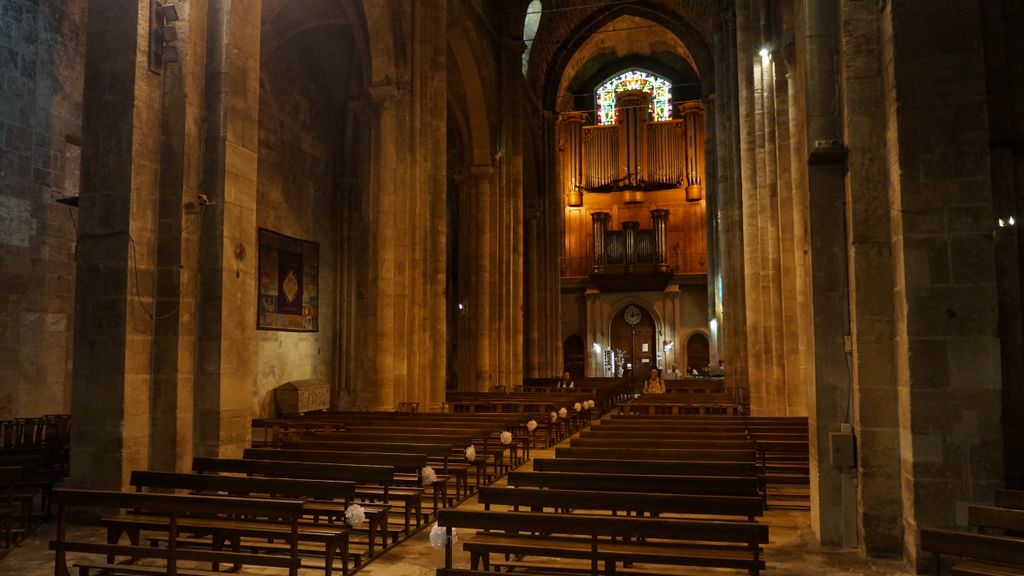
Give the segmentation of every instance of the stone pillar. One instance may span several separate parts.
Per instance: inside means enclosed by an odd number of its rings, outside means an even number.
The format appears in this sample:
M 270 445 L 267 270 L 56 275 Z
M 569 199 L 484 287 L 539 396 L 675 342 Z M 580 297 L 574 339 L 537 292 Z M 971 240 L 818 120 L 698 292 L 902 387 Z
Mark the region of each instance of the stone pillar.
M 1019 30 L 1024 29 L 1024 5 L 1018 2 L 990 2 L 983 4 L 985 54 L 987 67 L 986 79 L 989 102 L 989 126 L 990 130 L 994 217 L 1006 220 L 1013 214 L 1019 221 L 1024 207 L 1024 148 L 1014 144 L 1024 141 L 1024 44 L 1020 40 Z M 1024 348 L 1024 285 L 1021 281 L 1024 249 L 1024 227 L 1018 222 L 1016 226 L 996 228 L 995 237 L 997 274 L 999 285 L 999 330 L 1002 353 L 1004 454 L 1006 487 L 1012 489 L 1024 489 L 1024 448 L 1018 439 L 1024 437 L 1024 420 L 1017 415 L 1024 414 L 1024 357 L 1018 352 Z
M 475 185 L 475 191 L 471 192 L 475 200 L 477 210 L 470 216 L 474 221 L 472 225 L 474 234 L 469 241 L 475 247 L 473 267 L 475 266 L 472 296 L 469 306 L 472 327 L 468 332 L 474 340 L 475 349 L 471 391 L 487 391 L 495 382 L 492 355 L 493 316 L 491 299 L 493 279 L 491 247 L 494 241 L 489 232 L 491 222 L 487 215 L 491 212 L 492 198 L 492 179 L 495 171 L 489 166 L 474 166 L 471 171 Z
M 663 292 L 664 322 L 662 338 L 656 345 L 661 347 L 664 351 L 664 358 L 663 369 L 669 368 L 674 364 L 678 366 L 683 355 L 682 351 L 686 345 L 683 329 L 681 303 L 681 290 L 678 284 L 672 283 L 667 286 Z M 671 340 L 672 344 L 670 350 L 664 350 L 664 340 Z M 685 371 L 686 366 L 681 366 L 680 370 Z
M 807 341 L 802 343 L 804 357 L 810 368 L 807 398 L 810 435 L 812 527 L 823 545 L 842 545 L 851 535 L 843 530 L 854 513 L 852 498 L 844 509 L 844 489 L 850 494 L 851 478 L 830 465 L 829 433 L 841 431 L 843 424 L 850 424 L 850 382 L 844 345 L 848 331 L 845 222 L 843 205 L 845 167 L 842 155 L 821 156 L 812 151 L 792 162 L 799 175 L 793 179 L 800 184 L 795 202 L 809 226 L 803 247 L 809 258 L 806 270 L 813 270 L 813 275 L 807 274 L 807 307 L 814 312 L 802 326 L 808 332 Z M 803 115 L 792 123 L 801 129 L 792 133 L 793 147 L 800 154 L 806 154 L 808 141 L 840 140 L 833 102 L 837 99 L 835 57 L 837 42 L 837 0 L 815 0 L 801 5 L 802 12 L 797 16 L 796 44 L 797 64 L 793 75 L 794 91 L 802 93 L 798 101 L 804 103 Z
M 253 323 L 257 284 L 256 207 L 258 148 L 261 5 L 254 3 L 238 3 L 227 0 L 209 0 L 205 105 L 206 135 L 203 192 L 211 201 L 203 216 L 200 242 L 197 365 L 195 392 L 195 422 L 194 453 L 199 456 L 237 456 L 248 445 L 251 432 L 252 389 L 255 379 L 255 343 Z
M 413 180 L 417 198 L 412 219 L 416 224 L 416 240 L 412 248 L 419 257 L 409 278 L 407 314 L 413 321 L 415 335 L 407 352 L 407 388 L 404 400 L 421 402 L 421 408 L 439 409 L 445 395 L 446 360 L 446 305 L 445 290 L 447 242 L 446 203 L 446 145 L 447 41 L 445 35 L 436 33 L 447 25 L 447 0 L 430 0 L 413 4 L 414 48 L 413 59 L 413 93 L 418 96 L 409 102 L 414 107 L 412 128 L 414 132 L 411 167 L 416 175 Z
M 205 51 L 206 10 L 204 3 L 178 2 L 176 6 L 180 20 L 172 24 L 177 34 L 178 63 L 165 65 L 163 72 L 164 102 L 161 119 L 159 230 L 156 258 L 156 291 L 152 395 L 151 400 L 151 470 L 191 470 L 194 409 L 193 391 L 195 372 L 196 302 L 199 222 L 207 208 L 197 200 L 203 146 L 201 129 L 203 81 L 206 72 Z
M 926 558 L 918 558 L 920 527 L 964 525 L 963 511 L 967 504 L 991 500 L 994 489 L 1001 487 L 1003 470 L 1001 414 L 1002 400 L 995 261 L 993 255 L 992 171 L 981 14 L 978 2 L 952 0 L 939 5 L 912 3 L 887 3 L 882 16 L 883 66 L 889 176 L 889 199 L 894 270 L 894 307 L 900 426 L 900 451 L 903 493 L 904 554 L 909 561 L 922 567 Z M 943 74 L 930 73 L 936 60 L 943 62 Z M 932 32 L 939 25 L 947 32 L 938 36 Z
M 604 351 L 611 344 L 604 339 L 602 320 L 601 292 L 595 288 L 587 288 L 585 292 L 587 314 L 586 319 L 586 327 L 587 333 L 585 353 L 588 359 L 586 372 L 588 376 L 597 377 L 604 377 L 602 355 Z M 600 351 L 596 348 L 595 343 L 599 346 Z
M 727 6 L 718 17 L 714 39 L 715 62 L 719 67 L 715 77 L 716 88 L 715 92 L 716 104 L 712 116 L 715 126 L 717 170 L 713 184 L 717 198 L 717 213 L 720 241 L 716 244 L 722 273 L 714 277 L 709 276 L 709 281 L 721 285 L 720 331 L 721 335 L 720 347 L 725 368 L 727 386 L 749 390 L 748 369 L 747 308 L 745 289 L 745 273 L 744 215 L 741 182 L 739 75 L 737 60 L 736 9 Z
M 893 291 L 887 168 L 879 10 L 854 0 L 841 0 L 841 62 L 844 72 L 844 140 L 849 151 L 846 191 L 847 205 L 851 342 L 853 386 L 853 420 L 858 452 L 857 515 L 860 548 L 869 556 L 900 556 L 902 539 L 900 483 L 898 395 L 894 347 Z
M 80 487 L 118 489 L 126 484 L 131 470 L 149 468 L 150 432 L 150 398 L 153 322 L 153 279 L 155 223 L 158 176 L 161 79 L 147 70 L 145 42 L 149 20 L 149 2 L 119 0 L 102 3 L 90 3 L 87 16 L 82 165 L 75 295 L 75 335 L 72 400 L 71 483 Z
M 738 139 L 739 159 L 737 163 L 739 182 L 738 204 L 741 208 L 743 271 L 743 288 L 746 318 L 744 337 L 746 341 L 746 376 L 749 383 L 751 409 L 754 414 L 768 415 L 767 394 L 767 378 L 763 332 L 766 319 L 762 298 L 761 279 L 761 240 L 759 229 L 757 182 L 757 120 L 755 104 L 760 100 L 755 92 L 754 79 L 760 64 L 755 46 L 757 38 L 753 34 L 753 0 L 737 0 L 735 6 L 738 91 Z M 727 377 L 734 373 L 728 372 Z

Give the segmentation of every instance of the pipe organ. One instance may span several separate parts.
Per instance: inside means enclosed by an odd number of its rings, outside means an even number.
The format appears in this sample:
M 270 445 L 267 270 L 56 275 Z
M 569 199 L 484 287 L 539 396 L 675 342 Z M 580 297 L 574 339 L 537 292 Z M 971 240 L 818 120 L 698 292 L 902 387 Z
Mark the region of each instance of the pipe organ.
M 672 189 L 684 190 L 688 201 L 699 201 L 703 198 L 704 165 L 703 142 L 703 105 L 699 102 L 687 102 L 680 106 L 680 118 L 661 122 L 649 121 L 650 94 L 642 91 L 626 91 L 617 96 L 617 124 L 584 126 L 586 115 L 577 111 L 562 114 L 560 125 L 561 150 L 564 194 L 569 206 L 582 206 L 583 193 L 624 192 L 626 202 L 642 203 L 644 191 Z
M 663 121 L 650 121 L 650 92 L 622 91 L 617 94 L 615 125 L 587 125 L 587 114 L 580 112 L 564 112 L 559 119 L 558 139 L 560 183 L 566 206 L 564 276 L 644 275 L 706 274 L 707 228 L 705 205 L 704 113 L 702 102 L 687 102 L 676 105 L 674 119 Z M 650 228 L 640 228 L 650 215 Z

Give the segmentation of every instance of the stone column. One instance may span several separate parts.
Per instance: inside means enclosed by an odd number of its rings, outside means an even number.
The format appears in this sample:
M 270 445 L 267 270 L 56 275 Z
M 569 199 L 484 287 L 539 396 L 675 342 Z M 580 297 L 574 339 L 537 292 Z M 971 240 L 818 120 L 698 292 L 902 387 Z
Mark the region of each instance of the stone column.
M 1024 5 L 1018 2 L 983 3 L 985 53 L 987 68 L 986 79 L 989 102 L 989 126 L 990 130 L 994 217 L 1006 220 L 1012 214 L 1019 220 L 1024 209 L 1024 148 L 1014 143 L 1024 142 L 1024 44 L 1020 40 L 1019 30 L 1024 29 Z M 1024 437 L 1024 420 L 1017 416 L 1024 413 L 1024 357 L 1018 352 L 1024 348 L 1024 323 L 1022 269 L 1024 265 L 1024 226 L 1018 221 L 1016 226 L 996 227 L 995 234 L 997 276 L 999 283 L 999 314 L 1003 391 L 1003 420 L 1006 487 L 1013 489 L 1024 489 L 1024 448 L 1018 439 Z
M 415 336 L 408 351 L 407 386 L 405 400 L 421 402 L 421 409 L 432 408 L 439 409 L 445 395 L 446 357 L 446 302 L 445 295 L 447 229 L 446 218 L 446 145 L 447 43 L 445 35 L 436 33 L 447 24 L 447 0 L 431 0 L 413 3 L 414 48 L 413 59 L 413 93 L 418 96 L 409 101 L 414 108 L 412 127 L 416 144 L 412 149 L 410 166 L 416 176 L 413 180 L 417 198 L 412 219 L 416 228 L 416 241 L 411 249 L 418 257 L 409 279 L 407 314 L 413 321 Z
M 722 299 L 720 314 L 721 351 L 726 373 L 726 385 L 749 390 L 748 370 L 747 309 L 745 286 L 744 210 L 740 176 L 741 172 L 739 101 L 739 72 L 737 66 L 736 12 L 734 7 L 726 7 L 718 17 L 714 39 L 715 61 L 719 68 L 715 76 L 716 88 L 715 94 L 716 102 L 712 117 L 715 123 L 717 169 L 713 193 L 718 196 L 717 213 L 720 240 L 717 244 L 722 271 L 720 276 L 709 277 L 709 282 L 721 283 Z
M 588 359 L 586 372 L 588 376 L 594 376 L 599 377 L 604 376 L 602 357 L 603 352 L 611 343 L 604 340 L 602 320 L 601 293 L 597 288 L 587 288 L 585 292 L 587 315 L 586 319 L 587 333 L 585 353 Z M 600 345 L 600 353 L 596 351 L 595 344 Z
M 259 108 L 260 36 L 261 6 L 257 3 L 236 3 L 229 0 L 209 0 L 205 110 L 207 138 L 202 192 L 210 199 L 202 221 L 199 283 L 197 365 L 195 392 L 195 422 L 194 453 L 199 456 L 236 456 L 249 444 L 252 388 L 255 380 L 255 358 L 254 317 L 257 281 L 256 208 Z
M 160 184 L 158 236 L 156 255 L 156 293 L 154 341 L 151 440 L 151 470 L 191 470 L 194 409 L 193 389 L 195 373 L 198 234 L 205 207 L 198 199 L 198 186 L 201 175 L 200 162 L 202 155 L 202 97 L 205 72 L 206 15 L 205 4 L 200 2 L 177 2 L 176 7 L 180 20 L 172 24 L 177 34 L 178 63 L 165 65 L 163 73 L 164 102 L 161 119 Z
M 145 40 L 148 34 L 149 2 L 117 0 L 89 5 L 87 19 L 81 186 L 76 271 L 73 383 L 71 405 L 71 483 L 80 487 L 119 489 L 126 484 L 131 470 L 149 468 L 151 368 L 153 327 L 153 276 L 159 153 L 161 78 L 147 70 Z
M 966 0 L 951 0 L 941 5 L 899 2 L 887 4 L 882 15 L 883 68 L 889 177 L 889 199 L 894 270 L 894 307 L 900 426 L 900 449 L 903 495 L 904 556 L 922 568 L 927 558 L 918 558 L 920 527 L 963 525 L 965 505 L 989 500 L 1003 478 L 1001 410 L 1002 406 L 1000 349 L 993 236 L 995 218 L 992 212 L 993 190 L 984 47 L 979 3 Z M 943 62 L 943 74 L 931 73 L 935 61 Z M 931 32 L 942 25 L 944 35 Z
M 493 280 L 493 270 L 492 245 L 495 241 L 489 231 L 492 220 L 486 216 L 492 211 L 492 180 L 495 172 L 491 166 L 473 166 L 471 172 L 475 186 L 472 193 L 477 209 L 470 217 L 475 219 L 472 225 L 474 233 L 468 241 L 475 247 L 474 254 L 475 258 L 471 265 L 475 267 L 472 297 L 470 302 L 471 326 L 469 333 L 474 340 L 473 344 L 475 348 L 471 391 L 487 391 L 495 382 L 493 356 L 493 316 L 491 299 Z
M 763 333 L 766 317 L 762 300 L 761 279 L 761 240 L 759 229 L 757 182 L 757 130 L 758 126 L 755 105 L 759 100 L 753 81 L 758 74 L 760 63 L 756 58 L 755 37 L 753 33 L 753 20 L 754 10 L 752 0 L 737 0 L 735 5 L 736 21 L 736 41 L 738 89 L 738 140 L 739 158 L 737 175 L 740 179 L 738 197 L 742 222 L 743 288 L 746 318 L 743 337 L 746 341 L 746 373 L 749 384 L 751 408 L 755 414 L 767 415 L 767 378 Z
M 854 0 L 841 0 L 841 61 L 844 71 L 844 139 L 849 151 L 846 185 L 848 231 L 850 317 L 852 340 L 853 420 L 858 452 L 858 527 L 860 547 L 869 556 L 900 556 L 902 536 L 899 451 L 899 422 L 896 368 L 893 343 L 894 335 L 892 262 L 890 246 L 890 210 L 887 191 L 888 181 L 885 142 L 885 119 L 879 10 Z
M 686 346 L 684 328 L 682 323 L 681 296 L 680 285 L 672 283 L 668 285 L 663 293 L 664 311 L 664 322 L 662 338 L 655 346 L 664 347 L 664 340 L 672 340 L 672 345 L 670 350 L 665 351 L 663 368 L 668 369 L 674 364 L 678 365 L 682 357 L 681 348 Z M 686 366 L 682 366 L 679 370 L 685 370 Z

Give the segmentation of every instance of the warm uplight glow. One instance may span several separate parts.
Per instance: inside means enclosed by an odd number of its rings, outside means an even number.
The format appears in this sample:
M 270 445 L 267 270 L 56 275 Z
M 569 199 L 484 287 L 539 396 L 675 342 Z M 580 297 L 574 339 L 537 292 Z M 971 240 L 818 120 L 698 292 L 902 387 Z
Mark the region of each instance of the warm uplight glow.
M 760 55 L 762 59 L 768 59 L 770 55 L 770 52 L 766 46 L 759 51 L 759 55 Z

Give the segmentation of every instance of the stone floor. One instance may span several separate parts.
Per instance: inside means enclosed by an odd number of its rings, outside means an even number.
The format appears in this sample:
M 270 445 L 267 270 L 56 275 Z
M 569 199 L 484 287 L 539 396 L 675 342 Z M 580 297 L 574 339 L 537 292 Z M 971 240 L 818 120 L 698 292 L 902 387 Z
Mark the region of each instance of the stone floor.
M 900 562 L 863 559 L 855 550 L 819 547 L 810 528 L 808 511 L 799 509 L 769 509 L 763 521 L 769 523 L 771 543 L 766 549 L 767 576 L 908 576 L 913 573 Z M 357 571 L 354 576 L 433 576 L 435 569 L 444 565 L 443 549 L 434 549 L 429 541 L 429 525 Z M 0 576 L 48 576 L 53 574 L 53 554 L 47 550 L 47 544 L 54 537 L 55 529 L 51 523 L 36 530 L 29 538 L 0 561 Z M 88 536 L 102 542 L 101 529 L 87 527 L 75 527 L 68 530 L 74 538 Z M 672 574 L 692 575 L 717 574 L 730 575 L 743 573 L 738 571 L 707 569 L 694 570 L 676 569 Z M 454 566 L 468 568 L 468 555 L 456 553 Z M 553 457 L 554 450 L 533 450 L 533 457 Z M 266 574 L 284 574 L 279 570 L 247 569 L 247 572 Z M 323 574 L 322 570 L 301 570 L 301 576 Z M 475 499 L 471 498 L 459 507 L 477 508 Z M 522 469 L 530 469 L 530 461 Z

